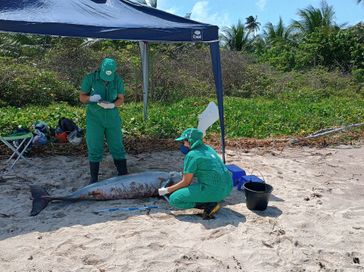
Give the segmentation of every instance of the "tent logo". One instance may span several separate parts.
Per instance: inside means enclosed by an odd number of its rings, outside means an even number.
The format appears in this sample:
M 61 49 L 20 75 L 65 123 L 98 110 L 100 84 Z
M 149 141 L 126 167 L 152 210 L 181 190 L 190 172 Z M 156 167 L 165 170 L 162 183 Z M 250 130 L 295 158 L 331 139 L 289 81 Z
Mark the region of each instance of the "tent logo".
M 203 35 L 201 34 L 203 34 L 201 30 L 193 30 L 192 35 L 192 40 L 201 40 L 203 39 Z

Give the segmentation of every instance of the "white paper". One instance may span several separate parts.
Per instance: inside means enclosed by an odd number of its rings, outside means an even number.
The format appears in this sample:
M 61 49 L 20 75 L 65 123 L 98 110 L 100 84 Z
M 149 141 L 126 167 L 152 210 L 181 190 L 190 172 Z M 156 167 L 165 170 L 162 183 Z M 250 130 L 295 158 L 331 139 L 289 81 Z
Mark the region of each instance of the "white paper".
M 211 126 L 218 120 L 219 120 L 219 111 L 217 106 L 214 102 L 210 102 L 206 108 L 198 117 L 199 123 L 198 121 L 198 126 L 197 128 L 202 131 L 205 136 L 206 134 L 206 130 Z

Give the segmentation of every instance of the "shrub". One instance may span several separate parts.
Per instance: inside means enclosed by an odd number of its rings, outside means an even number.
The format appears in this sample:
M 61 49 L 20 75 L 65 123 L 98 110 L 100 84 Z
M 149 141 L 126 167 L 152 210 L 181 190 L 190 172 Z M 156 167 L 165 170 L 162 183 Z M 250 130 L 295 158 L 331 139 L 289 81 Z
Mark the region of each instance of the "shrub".
M 316 90 L 314 92 L 321 92 L 335 96 L 349 96 L 354 93 L 357 87 L 357 83 L 355 83 L 350 75 L 345 75 L 337 71 L 332 71 L 330 72 L 323 68 L 318 67 L 304 72 L 293 71 L 285 73 L 277 73 L 274 75 L 275 79 L 273 79 L 270 88 L 267 92 L 270 97 L 274 97 L 283 93 L 289 93 L 298 92 L 302 89 Z
M 353 70 L 352 73 L 354 79 L 359 83 L 364 83 L 364 69 L 355 69 L 357 70 Z
M 23 106 L 28 104 L 47 105 L 55 101 L 65 101 L 74 104 L 77 100 L 77 92 L 70 84 L 58 80 L 56 74 L 50 71 L 44 71 L 28 65 L 5 63 L 0 63 L 0 101 L 9 105 L 18 107 Z
M 151 99 L 155 101 L 171 101 L 186 97 L 193 95 L 198 96 L 202 96 L 214 94 L 214 84 L 212 72 L 211 63 L 209 52 L 206 46 L 200 48 L 189 44 L 176 44 L 174 45 L 160 45 L 152 48 L 151 53 Z

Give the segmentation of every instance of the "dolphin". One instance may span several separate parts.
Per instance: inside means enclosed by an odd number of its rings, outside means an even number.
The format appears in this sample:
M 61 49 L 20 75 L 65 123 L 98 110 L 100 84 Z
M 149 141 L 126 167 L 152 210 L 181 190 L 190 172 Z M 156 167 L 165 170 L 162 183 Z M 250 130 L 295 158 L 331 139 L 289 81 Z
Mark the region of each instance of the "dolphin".
M 178 172 L 146 171 L 147 172 L 136 173 L 122 176 L 118 176 L 85 186 L 66 196 L 50 196 L 47 191 L 43 189 L 38 185 L 31 185 L 30 188 L 33 201 L 30 215 L 34 216 L 38 214 L 53 200 L 68 201 L 91 200 L 96 200 L 100 201 L 105 200 L 128 199 L 149 197 L 158 196 L 158 189 L 162 187 L 169 186 L 174 184 L 181 180 L 182 174 Z

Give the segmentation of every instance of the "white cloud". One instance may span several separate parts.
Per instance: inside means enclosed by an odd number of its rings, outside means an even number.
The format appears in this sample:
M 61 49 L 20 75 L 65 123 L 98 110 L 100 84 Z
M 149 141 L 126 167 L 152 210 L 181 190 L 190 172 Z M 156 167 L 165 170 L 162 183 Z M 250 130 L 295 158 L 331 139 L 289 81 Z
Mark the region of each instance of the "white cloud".
M 178 10 L 177 9 L 172 7 L 172 8 L 167 9 L 163 10 L 165 11 L 172 14 L 178 15 L 178 11 L 177 13 Z
M 172 14 L 178 15 L 179 13 L 179 12 L 178 8 L 174 7 L 170 7 L 170 6 L 168 2 L 169 1 L 162 0 L 158 0 L 157 3 L 157 8 Z
M 157 3 L 157 7 L 162 6 L 163 6 L 167 5 L 168 1 L 162 0 L 158 0 Z
M 256 3 L 256 4 L 261 11 L 263 11 L 265 9 L 267 2 L 267 0 L 258 0 Z
M 229 17 L 227 13 L 225 12 L 219 12 L 211 13 L 211 11 L 208 6 L 210 2 L 206 1 L 198 1 L 193 7 L 191 11 L 191 19 L 199 22 L 211 24 L 219 26 L 220 28 L 222 27 L 230 24 Z

